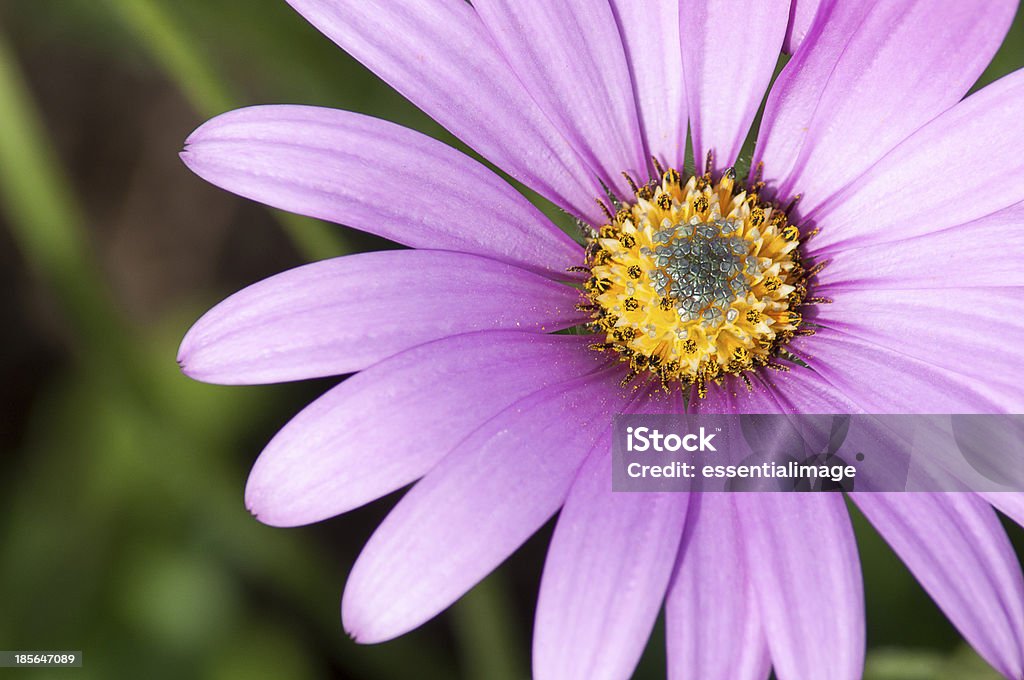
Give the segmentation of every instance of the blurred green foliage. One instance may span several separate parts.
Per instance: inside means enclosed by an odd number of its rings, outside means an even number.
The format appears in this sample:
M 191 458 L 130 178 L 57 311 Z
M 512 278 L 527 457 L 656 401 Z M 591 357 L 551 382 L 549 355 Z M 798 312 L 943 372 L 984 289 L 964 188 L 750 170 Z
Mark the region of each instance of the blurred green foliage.
M 377 647 L 357 647 L 341 631 L 337 605 L 346 569 L 382 510 L 369 510 L 313 528 L 282 531 L 259 525 L 240 502 L 247 468 L 264 439 L 313 393 L 306 387 L 222 388 L 193 383 L 179 374 L 173 358 L 182 333 L 203 309 L 252 277 L 212 275 L 190 283 L 154 316 L 132 310 L 113 281 L 97 206 L 109 196 L 92 194 L 90 174 L 107 168 L 74 167 L 67 159 L 76 139 L 98 133 L 118 137 L 118 119 L 101 120 L 63 137 L 50 129 L 56 115 L 39 100 L 53 74 L 86 63 L 156 88 L 139 87 L 107 104 L 129 119 L 145 98 L 171 97 L 186 113 L 158 121 L 181 128 L 180 140 L 206 117 L 240 105 L 287 101 L 354 109 L 393 120 L 457 145 L 456 140 L 311 29 L 281 1 L 221 0 L 15 0 L 0 6 L 0 203 L 22 292 L 10 299 L 27 310 L 14 330 L 49 348 L 27 378 L 18 370 L 23 354 L 7 357 L 6 374 L 21 376 L 15 386 L 0 486 L 0 649 L 83 649 L 85 664 L 77 678 L 196 678 L 252 680 L 279 678 L 522 678 L 527 676 L 530 620 L 544 538 L 425 629 Z M 857 518 L 868 596 L 871 653 L 866 677 L 872 680 L 967 679 L 995 677 L 967 648 L 880 539 Z M 347 230 L 279 213 L 276 218 L 294 248 L 290 255 L 251 253 L 252 267 L 272 269 L 377 245 Z M 1024 23 L 1017 21 L 1010 39 L 984 78 L 988 81 L 1024 64 Z M 659 627 L 637 676 L 658 678 L 664 674 L 663 643 Z M 160 180 L 185 174 L 170 147 L 158 149 Z M 23 671 L 24 677 L 67 677 L 71 671 Z M 157 217 L 142 212 L 130 226 L 145 231 Z M 218 206 L 238 206 L 236 199 L 217 195 Z M 251 211 L 235 221 L 258 220 Z

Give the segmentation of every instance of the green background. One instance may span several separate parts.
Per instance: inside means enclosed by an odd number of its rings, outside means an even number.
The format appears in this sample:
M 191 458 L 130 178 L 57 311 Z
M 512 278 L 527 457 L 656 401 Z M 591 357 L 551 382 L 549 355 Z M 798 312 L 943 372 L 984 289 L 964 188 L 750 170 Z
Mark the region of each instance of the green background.
M 282 678 L 526 678 L 534 601 L 550 524 L 492 576 L 439 618 L 395 642 L 363 648 L 341 631 L 338 602 L 345 577 L 362 544 L 398 496 L 315 526 L 283 531 L 262 526 L 245 511 L 241 498 L 248 468 L 273 431 L 332 382 L 231 388 L 195 384 L 179 374 L 174 359 L 179 339 L 203 310 L 248 283 L 306 261 L 388 245 L 347 229 L 275 213 L 211 187 L 189 173 L 175 156 L 189 132 L 210 116 L 242 105 L 289 102 L 335 106 L 387 118 L 452 142 L 450 136 L 305 23 L 279 0 L 2 0 L 0 15 L 0 392 L 0 649 L 83 649 L 83 669 L 0 670 L 2 677 L 277 679 Z M 868 677 L 875 680 L 964 679 L 997 677 L 973 655 L 896 558 L 858 516 L 869 619 Z M 1024 24 L 1019 18 L 984 83 L 1024 65 Z M 664 677 L 664 643 L 660 624 L 636 677 Z M 946 183 L 972 168 L 951 168 Z M 1021 547 L 1023 532 L 1012 526 L 1011 537 Z

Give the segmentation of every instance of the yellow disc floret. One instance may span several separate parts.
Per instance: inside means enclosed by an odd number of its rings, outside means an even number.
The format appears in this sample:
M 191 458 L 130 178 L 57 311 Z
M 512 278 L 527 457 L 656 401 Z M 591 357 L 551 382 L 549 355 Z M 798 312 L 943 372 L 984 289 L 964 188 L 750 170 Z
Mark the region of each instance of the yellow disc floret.
M 800 265 L 800 231 L 790 223 L 784 210 L 741 188 L 730 171 L 715 183 L 709 175 L 691 177 L 685 184 L 676 170 L 664 172 L 661 182 L 636 189 L 635 203 L 622 204 L 611 220 L 592 238 L 588 248 L 588 264 L 591 275 L 584 288 L 594 316 L 592 326 L 606 338 L 594 348 L 616 352 L 630 365 L 631 375 L 650 370 L 666 384 L 696 385 L 700 396 L 706 395 L 707 385 L 728 375 L 738 375 L 769 364 L 802 325 L 799 309 L 806 299 L 808 272 Z

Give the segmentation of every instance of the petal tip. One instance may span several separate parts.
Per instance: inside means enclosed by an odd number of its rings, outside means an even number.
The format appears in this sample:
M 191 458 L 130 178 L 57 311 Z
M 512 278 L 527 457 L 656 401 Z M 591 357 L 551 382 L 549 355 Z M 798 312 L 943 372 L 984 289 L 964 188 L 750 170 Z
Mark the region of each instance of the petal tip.
M 190 331 L 183 339 L 177 353 L 176 362 L 182 374 L 194 380 L 201 381 L 205 381 L 203 377 L 201 368 L 198 364 L 196 354 L 196 348 Z
M 315 515 L 287 495 L 282 493 L 278 485 L 273 483 L 273 479 L 258 473 L 259 464 L 257 463 L 250 475 L 244 494 L 245 507 L 256 520 L 267 526 L 278 528 L 291 528 L 308 525 L 326 518 Z
M 189 353 L 185 346 L 184 342 L 183 342 L 177 353 L 176 362 L 181 372 L 188 377 L 194 378 L 191 364 L 189 360 Z
M 357 644 L 376 644 L 394 639 L 417 627 L 423 621 L 413 622 L 408 620 L 395 610 L 396 600 L 386 596 L 374 584 L 377 569 L 362 561 L 365 557 L 365 551 L 356 562 L 350 573 L 341 598 L 341 617 L 344 630 Z
M 268 513 L 265 506 L 265 495 L 263 486 L 256 479 L 257 464 L 250 473 L 249 478 L 244 491 L 244 503 L 246 508 L 252 516 L 262 523 L 267 523 L 267 517 Z
M 199 142 L 208 131 L 212 124 L 220 118 L 220 115 L 203 123 L 190 133 L 185 140 L 184 145 L 186 150 L 191 146 Z
M 344 630 L 351 639 L 358 644 L 370 644 L 382 641 L 380 637 L 368 632 L 372 626 L 362 612 L 353 603 L 350 588 L 346 587 L 341 604 L 341 617 Z
M 352 623 L 351 618 L 346 612 L 346 608 L 343 597 L 341 617 L 342 621 L 342 626 L 346 635 L 355 643 L 364 645 L 369 644 L 373 644 L 381 641 L 367 635 L 360 625 L 356 625 Z
M 250 478 L 244 493 L 245 506 L 249 513 L 258 521 L 267 526 L 282 528 L 291 527 L 301 524 L 301 522 L 287 521 L 280 511 L 275 512 L 266 489 L 264 485 L 254 481 L 253 473 L 250 473 Z
M 231 370 L 225 370 L 215 350 L 205 339 L 201 320 L 192 326 L 181 341 L 176 358 L 177 363 L 182 373 L 193 380 L 206 383 L 227 385 L 232 384 L 242 384 L 232 378 Z

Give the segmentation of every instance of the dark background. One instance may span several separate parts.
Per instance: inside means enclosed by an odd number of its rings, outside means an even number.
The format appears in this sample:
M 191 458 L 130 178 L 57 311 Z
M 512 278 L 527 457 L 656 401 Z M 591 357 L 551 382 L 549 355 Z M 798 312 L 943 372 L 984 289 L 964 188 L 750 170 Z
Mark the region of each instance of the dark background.
M 526 678 L 532 615 L 549 525 L 494 575 L 438 619 L 396 642 L 361 648 L 341 630 L 338 604 L 344 579 L 361 545 L 396 498 L 312 527 L 284 530 L 263 527 L 246 513 L 241 499 L 248 468 L 273 431 L 332 381 L 233 389 L 196 384 L 179 375 L 174 359 L 179 338 L 205 309 L 246 284 L 306 261 L 388 245 L 344 228 L 279 214 L 219 191 L 190 174 L 176 157 L 187 134 L 207 118 L 240 105 L 291 102 L 349 108 L 399 122 L 452 142 L 445 132 L 312 29 L 279 0 L 0 0 L 0 418 L 0 649 L 83 649 L 83 669 L 0 671 L 2 677 L 278 679 L 283 678 Z M 995 677 L 965 645 L 897 559 L 858 516 L 869 616 L 868 678 L 873 680 L 976 679 Z M 1019 19 L 984 82 L 1024 65 L 1024 23 Z M 658 628 L 637 677 L 664 677 L 664 642 Z M 971 168 L 951 168 L 947 183 Z

